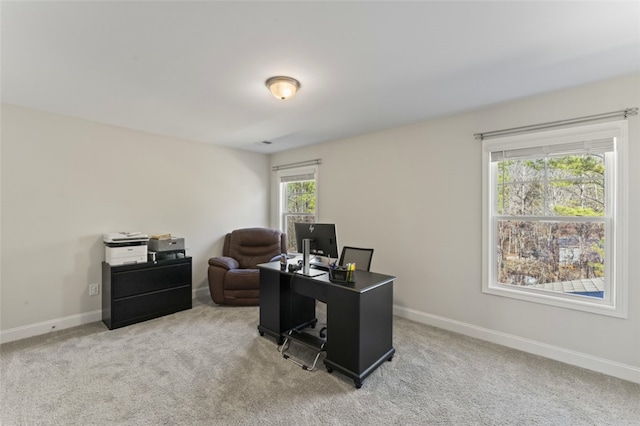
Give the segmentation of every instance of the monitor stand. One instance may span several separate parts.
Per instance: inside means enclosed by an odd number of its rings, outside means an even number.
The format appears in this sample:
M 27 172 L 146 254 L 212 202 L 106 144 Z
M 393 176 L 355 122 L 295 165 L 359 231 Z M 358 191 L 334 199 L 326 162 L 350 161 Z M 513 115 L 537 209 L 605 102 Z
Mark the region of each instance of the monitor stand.
M 311 269 L 310 260 L 310 249 L 311 239 L 303 239 L 302 242 L 303 266 L 301 270 L 297 271 L 297 273 L 305 276 L 312 277 L 322 275 L 326 273 L 325 271 L 315 269 Z
M 327 272 L 321 270 L 315 269 L 311 269 L 306 273 L 302 270 L 300 270 L 296 271 L 296 274 L 302 275 L 308 277 L 314 277 L 326 274 Z

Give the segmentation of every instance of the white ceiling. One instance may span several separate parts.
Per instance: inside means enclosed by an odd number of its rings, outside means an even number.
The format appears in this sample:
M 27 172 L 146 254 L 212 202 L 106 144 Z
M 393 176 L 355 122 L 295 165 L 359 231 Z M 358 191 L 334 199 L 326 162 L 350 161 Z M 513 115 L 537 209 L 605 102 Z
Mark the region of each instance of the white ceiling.
M 640 71 L 640 2 L 502 2 L 486 1 L 458 2 L 344 2 L 313 1 L 153 2 L 79 1 L 1 2 L 1 94 L 3 102 L 181 138 L 267 153 L 384 129 L 535 94 Z M 263 82 L 273 75 L 287 75 L 300 80 L 302 86 L 296 97 L 284 102 L 270 95 Z

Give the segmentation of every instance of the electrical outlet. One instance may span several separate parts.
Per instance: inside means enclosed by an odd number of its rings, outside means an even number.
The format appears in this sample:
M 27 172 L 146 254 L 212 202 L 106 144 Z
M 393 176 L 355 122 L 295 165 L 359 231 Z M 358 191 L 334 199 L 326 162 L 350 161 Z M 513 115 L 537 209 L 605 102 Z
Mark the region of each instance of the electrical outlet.
M 90 296 L 94 296 L 99 294 L 99 284 L 95 283 L 97 284 L 90 284 L 89 287 L 89 294 Z

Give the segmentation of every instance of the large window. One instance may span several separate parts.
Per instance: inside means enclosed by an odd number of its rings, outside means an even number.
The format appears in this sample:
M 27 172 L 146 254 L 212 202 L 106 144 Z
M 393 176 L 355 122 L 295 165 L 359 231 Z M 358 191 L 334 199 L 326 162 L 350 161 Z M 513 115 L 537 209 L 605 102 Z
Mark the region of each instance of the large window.
M 317 167 L 306 167 L 306 168 L 283 170 L 278 172 L 279 192 L 279 205 L 280 229 L 287 233 L 288 239 L 288 246 L 290 251 L 299 251 L 297 247 L 295 236 L 294 223 L 299 222 L 312 223 L 316 222 L 316 185 Z
M 625 227 L 626 213 L 625 196 L 627 177 L 624 162 L 627 144 L 626 125 L 623 121 L 483 141 L 484 161 L 484 267 L 483 292 L 617 316 L 626 316 L 626 277 L 625 270 L 626 240 Z

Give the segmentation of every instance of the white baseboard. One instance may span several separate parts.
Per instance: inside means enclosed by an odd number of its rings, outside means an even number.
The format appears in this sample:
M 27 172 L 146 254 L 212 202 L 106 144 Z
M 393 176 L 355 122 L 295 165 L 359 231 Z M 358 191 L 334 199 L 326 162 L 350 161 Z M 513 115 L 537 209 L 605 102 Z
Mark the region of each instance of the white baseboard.
M 610 360 L 601 358 L 532 340 L 480 327 L 470 324 L 394 305 L 394 314 L 403 318 L 483 340 L 569 364 L 640 384 L 640 368 Z
M 197 297 L 195 296 L 201 297 L 206 295 L 207 297 L 210 293 L 210 290 L 208 286 L 201 286 L 203 287 L 195 288 L 192 291 L 194 300 Z
M 94 322 L 102 321 L 102 310 L 97 310 L 91 312 L 80 314 L 23 326 L 10 329 L 4 331 L 0 331 L 0 344 L 10 342 L 44 334 Z M 196 296 L 208 295 L 209 291 L 209 287 L 201 287 L 192 291 L 192 298 L 196 299 Z
M 80 314 L 28 325 L 15 328 L 4 331 L 0 331 L 0 344 L 10 342 L 48 333 L 53 331 L 57 331 L 102 320 L 102 310 L 97 310 L 91 312 Z M 209 289 L 206 285 L 192 290 L 192 298 L 195 299 L 197 295 L 201 296 L 209 293 Z
M 94 322 L 101 321 L 102 317 L 102 310 L 98 310 L 90 312 L 74 315 L 24 326 L 18 327 L 0 332 L 0 343 L 5 343 L 44 334 Z

